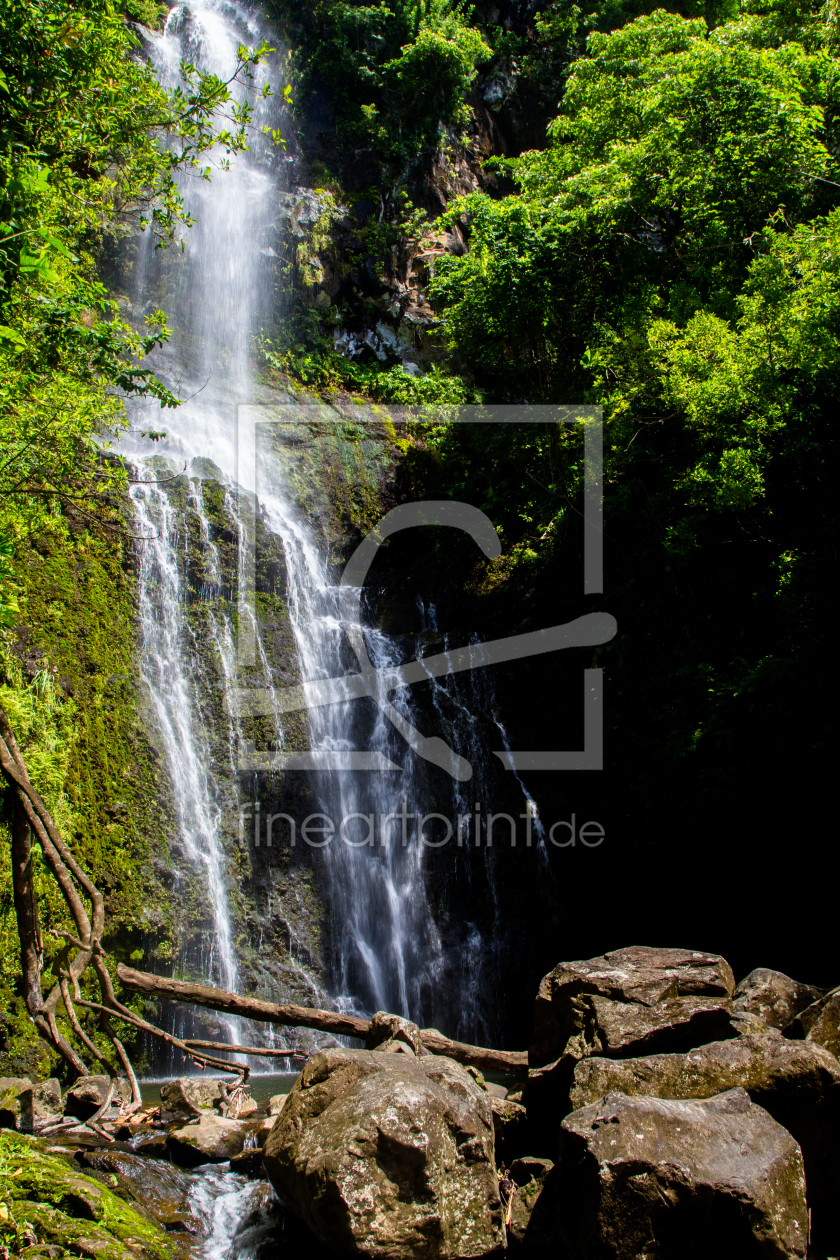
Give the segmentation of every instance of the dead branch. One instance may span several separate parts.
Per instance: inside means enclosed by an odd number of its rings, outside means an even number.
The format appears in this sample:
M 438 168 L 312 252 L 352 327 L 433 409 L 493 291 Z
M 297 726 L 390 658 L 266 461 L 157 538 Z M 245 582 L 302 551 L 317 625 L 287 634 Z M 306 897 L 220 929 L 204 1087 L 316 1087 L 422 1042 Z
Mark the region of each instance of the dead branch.
M 245 1054 L 252 1056 L 305 1059 L 309 1057 L 308 1052 L 300 1052 L 288 1047 L 274 1047 L 268 1048 L 252 1047 L 192 1039 L 185 1039 L 184 1044 L 190 1047 L 220 1051 Z
M 140 1088 L 129 1057 L 109 1020 L 119 1018 L 178 1048 L 201 1067 L 211 1066 L 235 1073 L 246 1082 L 250 1069 L 212 1056 L 173 1037 L 133 1014 L 117 999 L 101 945 L 105 921 L 104 898 L 65 844 L 46 806 L 31 783 L 23 758 L 5 712 L 0 706 L 0 767 L 15 796 L 12 843 L 13 887 L 21 955 L 24 1000 L 40 1036 L 62 1056 L 78 1077 L 90 1075 L 87 1066 L 57 1027 L 56 1012 L 59 1001 L 63 1003 L 70 1026 L 87 1051 L 102 1064 L 113 1080 L 115 1069 L 80 1024 L 69 987 L 72 981 L 76 1004 L 98 1011 L 101 1030 L 109 1039 L 132 1088 L 132 1109 L 141 1106 Z M 58 928 L 51 934 L 67 942 L 55 964 L 57 981 L 45 1000 L 40 982 L 44 955 L 32 875 L 32 837 L 40 844 L 46 865 L 56 881 L 76 927 L 76 934 Z M 88 1003 L 81 999 L 79 980 L 90 964 L 96 972 L 102 1003 Z M 98 1114 L 84 1125 L 99 1133 Z M 78 950 L 74 958 L 68 963 L 70 948 Z M 90 915 L 81 894 L 88 898 L 91 908 Z
M 80 1006 L 111 1015 L 155 1036 L 173 1047 L 178 1049 L 202 1068 L 209 1066 L 225 1071 L 239 1074 L 246 1081 L 250 1073 L 250 1068 L 245 1065 L 237 1064 L 208 1055 L 197 1049 L 192 1049 L 188 1043 L 160 1029 L 124 1008 L 124 1011 L 115 1011 L 98 1003 L 76 999 Z
M 264 1022 L 309 1028 L 334 1034 L 366 1039 L 370 1021 L 351 1015 L 290 1004 L 275 1004 L 208 986 L 153 975 L 118 964 L 117 971 L 119 978 L 125 987 L 150 996 L 165 997 Z M 527 1073 L 527 1053 L 495 1050 L 450 1040 L 434 1029 L 423 1029 L 421 1033 L 422 1043 L 429 1052 L 446 1056 L 465 1064 L 507 1073 Z

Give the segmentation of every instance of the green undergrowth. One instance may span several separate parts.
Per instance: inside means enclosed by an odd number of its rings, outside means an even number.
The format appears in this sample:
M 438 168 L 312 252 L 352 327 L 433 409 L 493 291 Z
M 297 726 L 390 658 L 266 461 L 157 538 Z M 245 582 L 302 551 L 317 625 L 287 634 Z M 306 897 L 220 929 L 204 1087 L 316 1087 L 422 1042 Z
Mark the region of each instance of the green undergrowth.
M 357 363 L 331 350 L 320 347 L 296 347 L 283 351 L 274 350 L 265 342 L 261 348 L 261 356 L 265 366 L 327 397 L 342 393 L 377 402 L 401 406 L 436 405 L 455 406 L 479 401 L 479 395 L 461 378 L 436 365 L 423 374 L 412 375 L 400 364 L 388 366 Z

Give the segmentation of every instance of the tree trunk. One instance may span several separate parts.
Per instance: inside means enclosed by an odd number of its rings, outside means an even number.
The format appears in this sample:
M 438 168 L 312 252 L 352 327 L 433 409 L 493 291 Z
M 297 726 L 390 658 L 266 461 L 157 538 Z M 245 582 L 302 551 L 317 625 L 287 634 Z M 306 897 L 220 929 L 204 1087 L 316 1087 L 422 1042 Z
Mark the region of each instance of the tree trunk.
M 119 964 L 117 969 L 119 978 L 125 987 L 150 996 L 165 997 L 264 1022 L 304 1027 L 365 1040 L 369 1027 L 369 1021 L 355 1016 L 289 1004 L 275 1004 L 212 987 L 141 972 Z M 429 1052 L 452 1058 L 466 1065 L 506 1073 L 527 1073 L 527 1052 L 502 1051 L 451 1041 L 435 1029 L 423 1029 L 421 1033 L 422 1043 Z

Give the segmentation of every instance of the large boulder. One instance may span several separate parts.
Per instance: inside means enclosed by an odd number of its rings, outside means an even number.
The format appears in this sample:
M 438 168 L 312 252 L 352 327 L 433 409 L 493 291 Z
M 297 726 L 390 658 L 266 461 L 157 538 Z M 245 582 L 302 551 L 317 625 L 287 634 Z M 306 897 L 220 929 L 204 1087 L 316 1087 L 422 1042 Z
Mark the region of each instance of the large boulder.
M 594 1054 L 617 1059 L 667 1052 L 681 1052 L 710 1041 L 738 1035 L 732 1024 L 731 997 L 736 983 L 730 967 L 721 957 L 696 951 L 635 946 L 587 960 L 561 963 L 541 981 L 535 1004 L 533 1036 L 529 1050 L 529 1079 L 523 1097 L 534 1125 L 534 1153 L 555 1157 L 558 1121 L 570 1110 L 569 1091 L 574 1064 Z
M 529 1064 L 535 1068 L 565 1058 L 577 1061 L 595 1053 L 613 1058 L 689 1049 L 729 1032 L 734 976 L 727 962 L 719 956 L 693 951 L 635 946 L 583 961 L 561 963 L 541 981 L 535 1005 L 533 1038 L 529 1050 Z
M 506 1243 L 494 1154 L 493 1121 L 489 1097 L 461 1066 L 444 1057 L 333 1048 L 314 1054 L 301 1073 L 276 1121 L 265 1148 L 264 1165 L 272 1185 L 287 1207 L 299 1216 L 321 1240 L 336 1249 L 391 1260 L 481 1256 Z
M 675 1054 L 621 1061 L 591 1058 L 576 1065 L 570 1098 L 573 1108 L 582 1108 L 615 1091 L 635 1097 L 652 1096 L 667 1099 L 707 1098 L 740 1086 L 780 1124 L 790 1132 L 802 1149 L 810 1207 L 814 1209 L 814 1229 L 822 1235 L 833 1229 L 829 1219 L 835 1204 L 840 1202 L 840 1064 L 832 1054 L 812 1042 L 790 1041 L 775 1032 L 709 1044 L 682 1055 Z
M 752 1017 L 768 1028 L 784 1029 L 808 1006 L 822 996 L 822 991 L 812 986 L 795 981 L 783 973 L 765 968 L 755 970 L 739 982 L 734 992 L 733 1011 L 736 1023 Z
M 562 1244 L 557 1254 L 565 1260 L 731 1260 L 792 1260 L 806 1255 L 808 1224 L 802 1154 L 793 1137 L 739 1088 L 707 1100 L 681 1101 L 630 1097 L 617 1093 L 571 1114 L 562 1122 L 557 1187 L 557 1218 Z
M 183 1077 L 168 1081 L 160 1089 L 161 1117 L 164 1121 L 201 1115 L 203 1111 L 213 1110 L 222 1097 L 222 1081 L 214 1078 L 194 1077 Z
M 181 1077 L 168 1082 L 160 1089 L 161 1119 L 165 1122 L 169 1122 L 217 1113 L 232 1119 L 241 1119 L 258 1111 L 258 1104 L 248 1093 L 237 1089 L 220 1079 L 197 1077 Z

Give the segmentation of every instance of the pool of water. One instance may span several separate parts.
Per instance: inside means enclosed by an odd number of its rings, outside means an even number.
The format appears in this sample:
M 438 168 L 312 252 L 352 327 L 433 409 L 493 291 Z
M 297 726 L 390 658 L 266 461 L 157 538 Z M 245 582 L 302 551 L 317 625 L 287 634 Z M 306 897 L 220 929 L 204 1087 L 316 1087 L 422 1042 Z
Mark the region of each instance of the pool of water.
M 258 1104 L 267 1103 L 272 1096 L 281 1093 L 288 1093 L 299 1075 L 298 1073 L 266 1073 L 258 1074 L 252 1073 L 249 1079 L 250 1094 Z M 164 1085 L 176 1077 L 165 1077 L 145 1079 L 139 1082 L 144 1106 L 156 1106 L 160 1101 L 160 1089 Z M 203 1074 L 197 1073 L 184 1074 L 199 1077 Z M 206 1076 L 211 1077 L 216 1074 L 208 1072 Z

